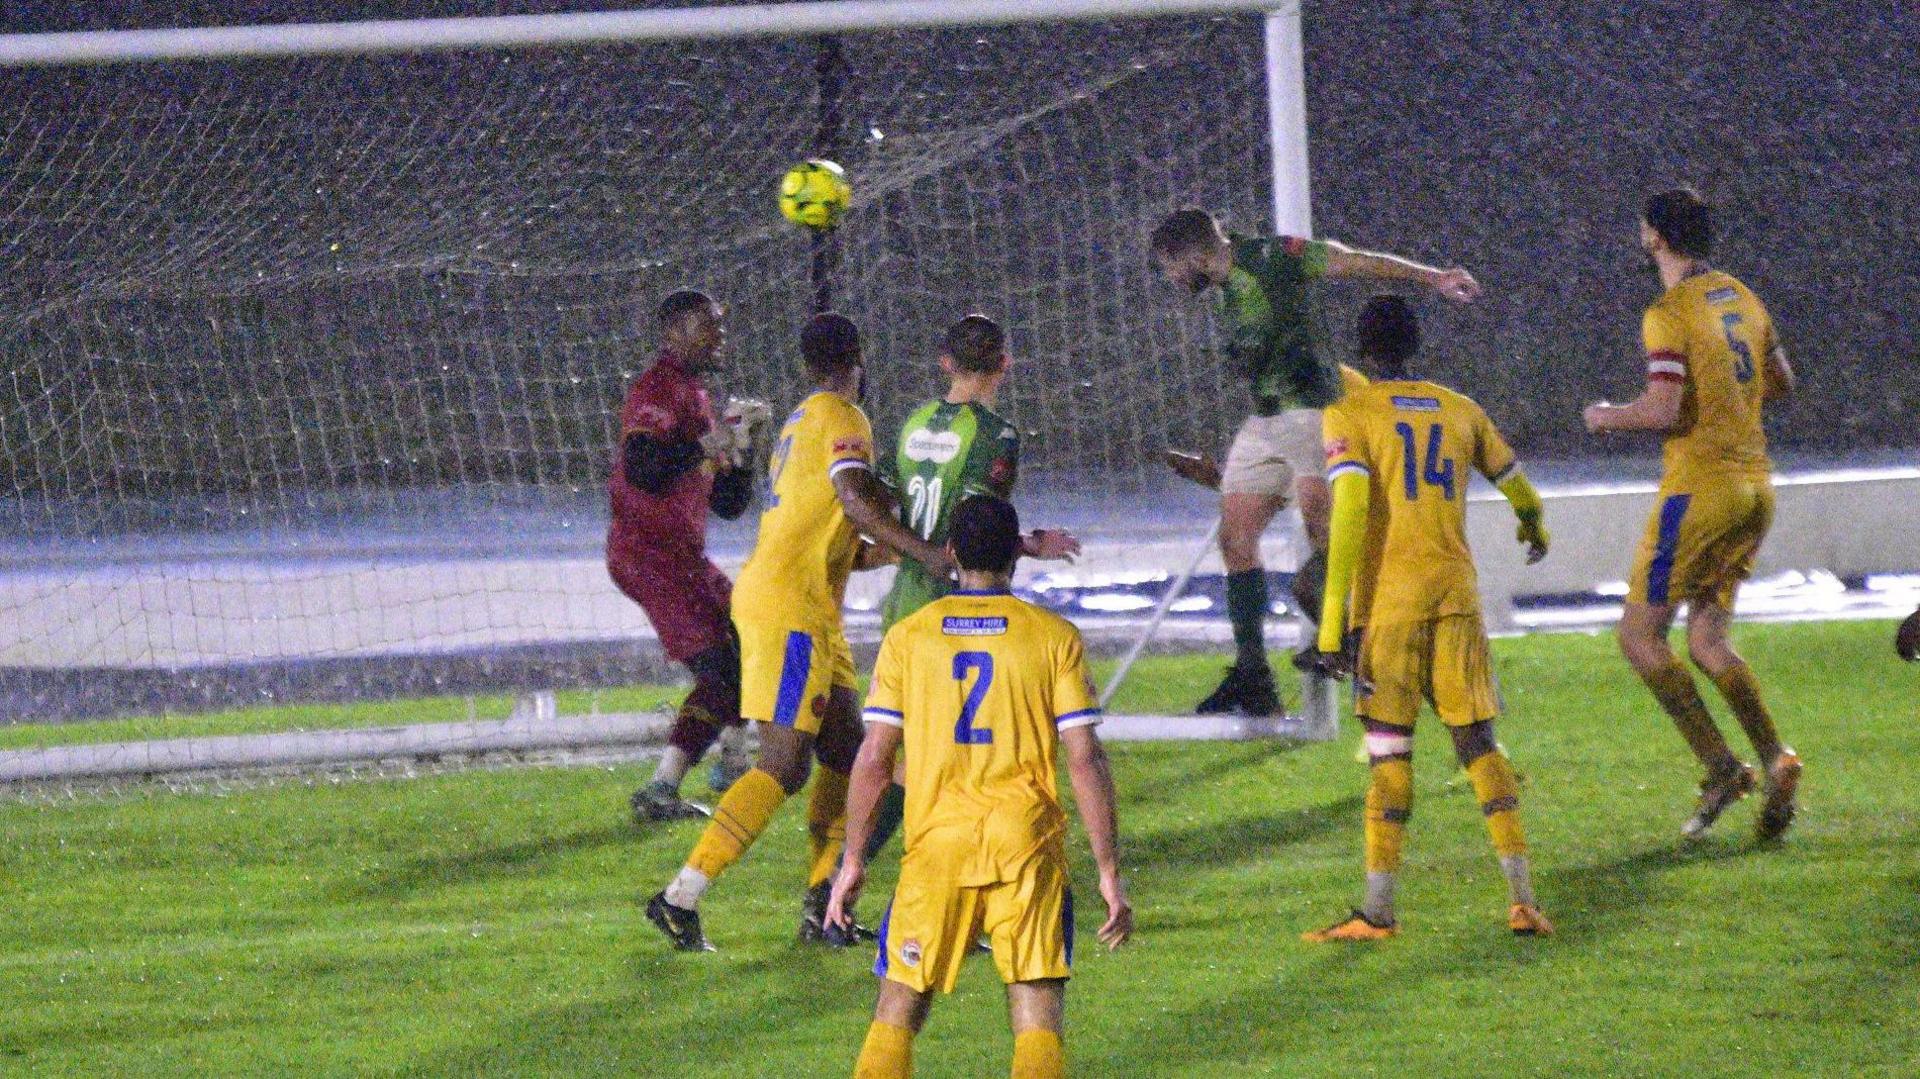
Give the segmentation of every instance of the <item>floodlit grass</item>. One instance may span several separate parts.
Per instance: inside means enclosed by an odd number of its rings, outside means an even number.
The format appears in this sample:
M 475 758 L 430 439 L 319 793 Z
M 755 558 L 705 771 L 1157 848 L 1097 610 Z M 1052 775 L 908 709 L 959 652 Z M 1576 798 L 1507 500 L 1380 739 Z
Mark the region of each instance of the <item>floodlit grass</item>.
M 1623 667 L 1608 636 L 1541 636 L 1495 644 L 1511 715 L 1500 734 L 1528 779 L 1522 803 L 1542 899 L 1560 935 L 1517 941 L 1504 930 L 1503 892 L 1470 791 L 1455 779 L 1443 733 L 1422 728 L 1398 940 L 1367 947 L 1304 946 L 1296 935 L 1333 919 L 1357 898 L 1363 768 L 1352 760 L 1353 740 L 1295 749 L 1275 744 L 1154 744 L 1115 747 L 1126 858 L 1141 924 L 1137 944 L 1109 956 L 1084 937 L 1069 1001 L 1068 1064 L 1080 1076 L 1397 1075 L 1912 1075 L 1920 1039 L 1920 789 L 1910 777 L 1920 746 L 1920 672 L 1892 660 L 1883 623 L 1747 627 L 1740 632 L 1789 738 L 1808 760 L 1803 820 L 1783 847 L 1751 842 L 1752 802 L 1732 809 L 1712 839 L 1685 845 L 1676 836 L 1697 779 L 1678 738 Z M 872 1003 L 871 954 L 822 953 L 792 944 L 804 848 L 801 806 L 792 804 L 705 905 L 718 955 L 670 954 L 635 904 L 675 870 L 698 826 L 642 830 L 625 820 L 624 799 L 642 771 L 633 766 L 461 773 L 419 779 L 279 784 L 224 794 L 132 793 L 90 801 L 0 804 L 0 878 L 8 893 L 0 945 L 0 1074 L 403 1073 L 797 1077 L 848 1074 Z M 936 1011 L 915 1052 L 924 1076 L 1004 1075 L 1011 1044 L 992 964 L 976 962 Z M 1211 688 L 1216 659 L 1158 660 L 1136 686 L 1133 709 L 1168 710 Z M 1096 908 L 1083 849 L 1074 850 L 1084 909 Z M 875 915 L 894 874 L 882 867 L 866 904 Z

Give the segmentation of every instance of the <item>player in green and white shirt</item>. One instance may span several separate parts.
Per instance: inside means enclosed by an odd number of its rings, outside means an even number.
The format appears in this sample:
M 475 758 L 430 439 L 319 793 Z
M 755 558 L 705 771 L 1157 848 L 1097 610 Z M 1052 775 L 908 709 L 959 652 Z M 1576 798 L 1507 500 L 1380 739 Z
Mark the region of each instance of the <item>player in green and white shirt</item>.
M 1207 211 L 1183 208 L 1164 219 L 1150 237 L 1151 255 L 1169 281 L 1197 295 L 1218 287 L 1229 364 L 1250 382 L 1252 413 L 1237 430 L 1220 476 L 1221 510 L 1220 548 L 1227 572 L 1229 617 L 1233 627 L 1238 658 L 1219 687 L 1196 711 L 1271 715 L 1280 709 L 1264 644 L 1264 621 L 1270 601 L 1259 549 L 1260 537 L 1278 511 L 1297 499 L 1315 554 L 1296 576 L 1296 596 L 1310 612 L 1318 612 L 1332 497 L 1324 475 L 1320 411 L 1341 398 L 1343 377 L 1328 354 L 1313 284 L 1322 277 L 1361 277 L 1421 284 L 1454 301 L 1467 302 L 1479 295 L 1479 285 L 1465 269 L 1437 269 L 1389 255 L 1357 250 L 1333 242 L 1284 237 L 1230 237 Z
M 967 494 L 988 494 L 1009 500 L 1018 474 L 1019 436 L 1015 426 L 991 410 L 995 397 L 1011 366 L 1002 328 L 986 315 L 969 314 L 948 329 L 941 364 L 950 379 L 948 394 L 917 407 L 902 427 L 895 456 L 882 463 L 883 474 L 895 492 L 901 523 L 934 545 L 944 545 L 952 511 Z M 916 561 L 903 558 L 882 609 L 883 630 L 954 590 L 948 575 L 931 573 Z M 1065 531 L 1040 529 L 1023 538 L 1023 555 L 1040 558 L 1063 558 L 1079 553 L 1078 542 Z

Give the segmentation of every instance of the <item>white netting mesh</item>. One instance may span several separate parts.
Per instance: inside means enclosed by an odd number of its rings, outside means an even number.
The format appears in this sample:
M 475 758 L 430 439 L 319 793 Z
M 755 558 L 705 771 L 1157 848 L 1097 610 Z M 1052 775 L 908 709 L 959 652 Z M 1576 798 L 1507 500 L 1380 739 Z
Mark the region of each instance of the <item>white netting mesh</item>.
M 730 305 L 733 365 L 721 388 L 790 403 L 801 391 L 791 338 L 811 299 L 809 238 L 774 212 L 772 188 L 787 164 L 815 152 L 818 44 L 802 39 L 417 56 L 149 65 L 0 73 L 0 346 L 10 377 L 0 397 L 0 523 L 22 566 L 0 583 L 0 661 L 9 713 L 122 711 L 274 696 L 626 681 L 639 673 L 627 641 L 646 625 L 599 566 L 605 470 L 621 393 L 649 357 L 651 302 L 682 283 L 710 288 Z M 842 157 L 856 186 L 856 209 L 841 231 L 834 303 L 864 323 L 876 363 L 869 409 L 884 440 L 912 402 L 936 391 L 936 335 L 956 314 L 979 308 L 1003 318 L 1023 363 L 1000 402 L 1027 433 L 1024 485 L 1086 529 L 1141 522 L 1140 485 L 1160 480 L 1149 453 L 1169 443 L 1216 445 L 1241 397 L 1210 357 L 1204 323 L 1149 275 L 1142 238 L 1160 214 L 1180 202 L 1213 205 L 1250 227 L 1264 220 L 1269 186 L 1259 20 L 1219 19 L 847 35 Z

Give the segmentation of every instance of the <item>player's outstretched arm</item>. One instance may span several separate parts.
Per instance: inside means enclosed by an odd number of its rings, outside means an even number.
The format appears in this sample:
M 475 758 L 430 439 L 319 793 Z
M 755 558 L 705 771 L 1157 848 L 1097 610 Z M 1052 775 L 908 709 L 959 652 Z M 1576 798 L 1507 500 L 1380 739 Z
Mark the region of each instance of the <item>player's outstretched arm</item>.
M 867 468 L 844 468 L 833 476 L 834 487 L 848 518 L 860 532 L 877 542 L 914 558 L 935 573 L 951 572 L 953 565 L 950 556 L 942 549 L 928 542 L 900 523 L 891 510 L 891 496 L 882 483 Z
M 1350 277 L 1368 277 L 1383 280 L 1407 281 L 1427 287 L 1456 302 L 1470 302 L 1481 294 L 1481 287 L 1469 272 L 1462 268 L 1439 269 L 1393 255 L 1356 249 L 1336 242 L 1326 241 L 1328 252 L 1326 270 L 1327 276 Z
M 840 870 L 834 879 L 826 914 L 827 922 L 848 929 L 853 927 L 852 911 L 864 882 L 866 848 L 873 829 L 876 809 L 882 793 L 891 782 L 896 754 L 902 739 L 902 729 L 888 724 L 869 722 L 850 776 L 846 807 L 846 841 Z
M 1061 732 L 1076 803 L 1099 873 L 1101 894 L 1106 903 L 1108 915 L 1098 932 L 1098 938 L 1112 950 L 1129 940 L 1133 932 L 1133 913 L 1119 867 L 1116 799 L 1108 757 L 1092 725 L 1072 727 Z

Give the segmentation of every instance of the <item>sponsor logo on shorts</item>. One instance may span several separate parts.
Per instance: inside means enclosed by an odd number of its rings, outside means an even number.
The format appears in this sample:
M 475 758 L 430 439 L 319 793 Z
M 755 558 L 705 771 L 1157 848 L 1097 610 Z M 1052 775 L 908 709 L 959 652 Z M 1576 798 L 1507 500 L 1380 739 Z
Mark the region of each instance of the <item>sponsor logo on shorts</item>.
M 1402 411 L 1433 412 L 1440 411 L 1441 405 L 1438 399 L 1430 397 L 1401 396 L 1397 395 L 1391 397 L 1391 401 L 1395 408 Z
M 948 616 L 942 619 L 942 635 L 953 636 L 979 636 L 1004 635 L 1007 631 L 1008 619 L 999 616 L 981 617 Z
M 924 430 L 916 430 L 908 437 L 904 449 L 906 455 L 911 461 L 944 464 L 954 460 L 961 447 L 962 439 L 956 432 L 950 431 L 936 433 Z
M 832 453 L 836 456 L 852 454 L 867 455 L 870 450 L 869 442 L 863 438 L 847 438 L 836 440 L 832 446 Z
M 910 968 L 918 967 L 923 955 L 921 944 L 916 939 L 909 939 L 901 943 L 899 950 L 899 957 L 902 964 Z
M 1325 458 L 1330 461 L 1337 457 L 1345 455 L 1349 452 L 1350 445 L 1347 439 L 1340 438 L 1325 444 Z

